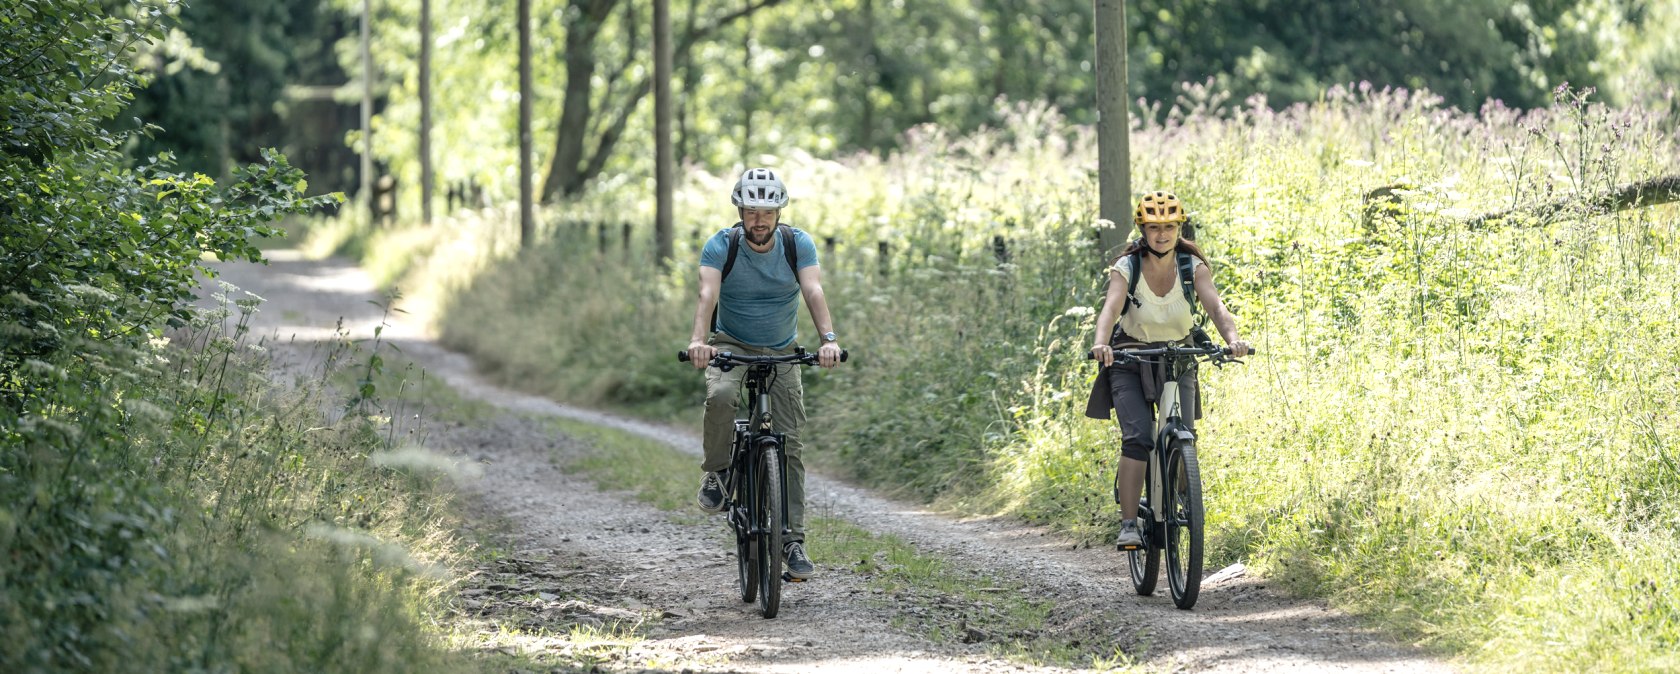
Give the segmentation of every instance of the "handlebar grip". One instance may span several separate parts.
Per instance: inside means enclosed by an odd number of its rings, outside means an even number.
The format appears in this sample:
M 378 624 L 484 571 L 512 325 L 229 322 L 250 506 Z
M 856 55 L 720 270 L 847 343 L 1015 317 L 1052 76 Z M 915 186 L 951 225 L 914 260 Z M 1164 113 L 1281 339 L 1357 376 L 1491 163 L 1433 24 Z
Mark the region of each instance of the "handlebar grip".
M 840 362 L 845 362 L 848 360 L 849 352 L 843 349 L 840 358 Z
M 677 358 L 679 362 L 690 362 L 690 358 L 687 351 L 678 351 L 677 354 Z

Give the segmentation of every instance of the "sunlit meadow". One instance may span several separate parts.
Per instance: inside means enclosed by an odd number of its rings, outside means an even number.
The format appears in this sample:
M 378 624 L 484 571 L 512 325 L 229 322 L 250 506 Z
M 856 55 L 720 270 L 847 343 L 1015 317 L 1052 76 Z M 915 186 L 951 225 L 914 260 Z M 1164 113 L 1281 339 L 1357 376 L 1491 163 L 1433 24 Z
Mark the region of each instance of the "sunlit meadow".
M 1603 109 L 1583 93 L 1561 90 L 1552 108 L 1522 112 L 1491 103 L 1473 114 L 1444 108 L 1428 93 L 1338 87 L 1318 102 L 1275 111 L 1256 99 L 1235 106 L 1204 86 L 1187 86 L 1178 101 L 1148 107 L 1133 128 L 1133 189 L 1173 189 L 1188 203 L 1226 301 L 1261 355 L 1221 370 L 1204 369 L 1208 413 L 1199 426 L 1213 565 L 1243 560 L 1305 594 L 1324 595 L 1409 639 L 1497 668 L 1661 670 L 1680 667 L 1680 455 L 1673 401 L 1680 386 L 1680 356 L 1672 345 L 1680 278 L 1674 206 L 1599 212 L 1583 206 L 1468 225 L 1478 215 L 1578 200 L 1633 181 L 1680 172 L 1672 99 L 1632 110 Z M 809 380 L 813 460 L 872 485 L 965 510 L 1012 513 L 1102 545 L 1118 524 L 1109 492 L 1117 441 L 1112 426 L 1081 416 L 1092 367 L 1084 360 L 1104 284 L 1095 238 L 1095 136 L 1040 106 L 1011 109 L 1000 127 L 961 138 L 918 127 L 892 156 L 823 161 L 794 151 L 764 161 L 783 170 L 793 200 L 784 218 L 816 236 L 838 328 L 855 361 Z M 610 179 L 581 202 L 546 209 L 540 244 L 516 254 L 517 235 L 506 212 L 464 213 L 432 231 L 355 234 L 365 257 L 437 304 L 437 332 L 506 381 L 560 398 L 663 416 L 697 417 L 702 378 L 673 360 L 693 321 L 694 266 L 703 237 L 735 221 L 726 194 L 733 177 L 689 174 L 677 196 L 676 260 L 666 269 L 651 260 L 650 227 L 635 225 L 626 251 L 620 224 L 651 222 L 651 184 Z

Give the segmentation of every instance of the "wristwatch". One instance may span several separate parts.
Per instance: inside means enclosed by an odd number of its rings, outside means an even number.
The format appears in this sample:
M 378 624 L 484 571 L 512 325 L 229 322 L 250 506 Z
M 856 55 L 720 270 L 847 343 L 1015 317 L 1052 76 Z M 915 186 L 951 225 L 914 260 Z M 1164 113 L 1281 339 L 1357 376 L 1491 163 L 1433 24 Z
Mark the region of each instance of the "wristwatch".
M 822 341 L 830 343 L 838 341 L 835 332 L 829 331 L 831 332 L 826 332 L 821 335 Z

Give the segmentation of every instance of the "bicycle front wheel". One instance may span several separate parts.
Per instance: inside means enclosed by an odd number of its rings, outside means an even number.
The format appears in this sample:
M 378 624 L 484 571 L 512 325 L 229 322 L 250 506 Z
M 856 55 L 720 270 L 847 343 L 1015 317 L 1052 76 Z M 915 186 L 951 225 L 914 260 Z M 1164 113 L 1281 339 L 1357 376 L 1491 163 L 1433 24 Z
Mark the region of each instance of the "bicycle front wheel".
M 783 518 L 781 509 L 783 489 L 779 452 L 779 447 L 774 441 L 762 444 L 758 484 L 762 507 L 760 511 L 761 518 L 757 523 L 764 532 L 758 537 L 759 589 L 761 612 L 764 618 L 775 618 L 778 612 L 782 583 L 782 537 Z
M 734 497 L 731 502 L 728 520 L 735 537 L 738 566 L 739 595 L 743 603 L 751 603 L 755 601 L 760 581 L 757 549 L 750 533 L 752 522 L 749 513 L 748 499 L 744 497 L 750 487 L 743 470 L 743 475 L 735 479 L 745 485 L 733 491 Z
M 1194 443 L 1187 440 L 1174 441 L 1168 453 L 1166 479 L 1167 498 L 1164 503 L 1166 509 L 1165 543 L 1170 588 L 1174 602 L 1180 609 L 1191 609 L 1197 600 L 1202 572 L 1204 536 L 1204 515 L 1201 484 Z

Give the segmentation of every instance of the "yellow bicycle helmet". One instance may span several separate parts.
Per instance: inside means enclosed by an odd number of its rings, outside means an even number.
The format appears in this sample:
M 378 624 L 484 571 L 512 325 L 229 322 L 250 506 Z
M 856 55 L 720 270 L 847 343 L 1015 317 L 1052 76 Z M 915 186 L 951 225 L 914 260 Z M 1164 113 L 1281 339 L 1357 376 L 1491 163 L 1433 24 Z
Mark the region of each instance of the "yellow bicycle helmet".
M 1187 216 L 1182 205 L 1176 195 L 1170 192 L 1162 191 L 1157 191 L 1145 195 L 1141 198 L 1136 208 L 1134 216 L 1134 224 L 1141 226 L 1146 223 L 1160 223 L 1177 222 L 1181 223 L 1187 220 Z

